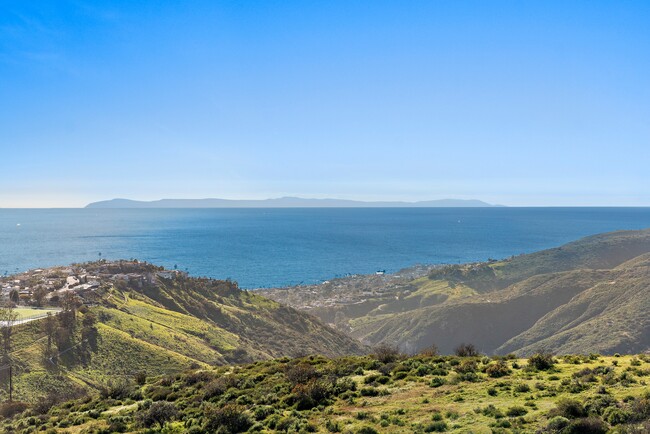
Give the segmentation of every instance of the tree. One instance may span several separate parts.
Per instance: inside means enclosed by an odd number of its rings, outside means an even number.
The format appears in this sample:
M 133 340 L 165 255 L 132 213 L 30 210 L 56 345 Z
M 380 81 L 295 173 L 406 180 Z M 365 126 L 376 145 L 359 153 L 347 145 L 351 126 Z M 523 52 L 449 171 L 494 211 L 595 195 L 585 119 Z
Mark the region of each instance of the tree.
M 0 335 L 2 339 L 2 345 L 3 353 L 6 357 L 10 353 L 11 349 L 11 342 L 13 327 L 17 319 L 18 315 L 15 311 L 13 305 L 10 303 L 8 303 L 0 309 L 0 323 L 1 331 Z
M 81 336 L 82 340 L 82 349 L 87 352 L 90 349 L 96 349 L 97 345 L 98 331 L 96 325 L 97 319 L 94 313 L 89 311 L 85 313 L 81 322 L 82 324 Z
M 15 304 L 17 304 L 19 301 L 19 291 L 15 289 L 12 289 L 9 294 L 10 301 Z
M 402 356 L 398 348 L 398 347 L 386 344 L 379 344 L 375 349 L 374 353 L 374 357 L 378 360 L 383 363 L 389 363 L 394 362 Z
M 47 317 L 42 320 L 41 325 L 42 330 L 46 334 L 47 338 L 47 344 L 45 354 L 47 358 L 51 357 L 52 353 L 52 343 L 56 335 L 57 329 L 57 321 L 54 315 L 50 312 L 48 312 Z
M 37 307 L 42 307 L 44 304 L 45 299 L 47 294 L 47 290 L 43 287 L 39 286 L 34 289 L 34 290 L 32 294 L 32 299 L 34 303 Z
M 63 311 L 59 314 L 59 318 L 62 325 L 63 326 L 70 329 L 74 329 L 75 322 L 76 318 L 76 313 L 77 309 L 81 303 L 77 295 L 72 291 L 67 291 L 61 298 L 60 302 L 62 310 Z
M 475 357 L 480 355 L 480 353 L 476 347 L 472 344 L 465 343 L 461 343 L 455 350 L 455 354 L 460 357 Z

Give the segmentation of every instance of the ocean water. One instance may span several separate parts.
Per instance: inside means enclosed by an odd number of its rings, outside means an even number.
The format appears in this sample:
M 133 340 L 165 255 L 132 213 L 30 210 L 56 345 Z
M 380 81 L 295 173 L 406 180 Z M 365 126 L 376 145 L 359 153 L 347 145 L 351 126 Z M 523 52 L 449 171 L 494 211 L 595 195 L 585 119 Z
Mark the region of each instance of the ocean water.
M 302 283 L 312 283 L 347 274 L 370 273 L 382 268 L 389 272 L 419 263 L 456 263 L 506 257 L 556 246 L 584 236 L 609 231 L 650 227 L 650 208 L 365 208 L 355 209 L 60 209 L 51 210 L 0 209 L 0 274 L 98 259 L 135 258 L 188 271 L 192 274 L 237 280 L 243 288 L 281 286 Z

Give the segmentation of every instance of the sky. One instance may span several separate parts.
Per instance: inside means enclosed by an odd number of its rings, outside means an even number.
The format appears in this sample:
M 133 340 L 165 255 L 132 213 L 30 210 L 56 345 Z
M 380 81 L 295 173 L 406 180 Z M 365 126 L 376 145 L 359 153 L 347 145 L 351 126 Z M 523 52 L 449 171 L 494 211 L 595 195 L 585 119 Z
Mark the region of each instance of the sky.
M 143 200 L 208 197 L 250 199 L 290 196 L 380 200 L 478 199 L 513 206 L 650 206 L 650 1 L 433 1 L 334 0 L 322 1 L 44 1 L 0 0 L 0 207 L 78 207 L 93 201 L 119 197 Z

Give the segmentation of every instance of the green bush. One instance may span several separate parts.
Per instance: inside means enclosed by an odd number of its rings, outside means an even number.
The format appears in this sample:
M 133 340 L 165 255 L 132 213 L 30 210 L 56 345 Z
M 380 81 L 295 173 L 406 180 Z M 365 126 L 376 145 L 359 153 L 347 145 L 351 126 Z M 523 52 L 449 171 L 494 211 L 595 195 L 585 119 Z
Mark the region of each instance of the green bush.
M 496 419 L 500 419 L 504 417 L 504 414 L 492 404 L 491 404 L 486 407 L 482 409 L 478 409 L 479 412 L 488 417 L 492 417 Z
M 585 418 L 577 419 L 573 420 L 562 432 L 562 434 L 606 434 L 608 431 L 608 427 L 606 423 L 599 418 L 595 417 Z
M 556 363 L 551 353 L 536 353 L 529 358 L 528 362 L 528 366 L 529 366 L 537 370 L 548 370 L 552 368 Z
M 215 432 L 221 427 L 225 428 L 227 433 L 237 433 L 247 431 L 252 425 L 252 421 L 246 413 L 244 407 L 234 404 L 227 404 L 220 408 L 213 404 L 204 406 L 203 410 L 205 422 L 203 428 L 209 432 Z
M 524 407 L 520 406 L 514 406 L 509 408 L 506 412 L 506 415 L 510 417 L 517 417 L 526 415 L 528 412 Z
M 365 388 L 361 388 L 360 393 L 362 396 L 371 397 L 378 396 L 379 392 L 376 388 L 372 387 L 363 387 Z
M 165 423 L 178 417 L 179 413 L 175 405 L 165 401 L 159 401 L 153 403 L 148 409 L 148 410 L 139 414 L 139 422 L 143 427 L 149 428 L 158 425 L 161 429 Z
M 448 427 L 446 422 L 442 421 L 435 421 L 425 426 L 424 431 L 428 433 L 431 432 L 443 432 L 447 431 Z
M 561 416 L 556 416 L 552 418 L 551 418 L 547 426 L 547 430 L 551 431 L 552 432 L 559 432 L 570 424 L 570 420 L 565 417 Z
M 529 385 L 525 383 L 520 383 L 516 385 L 515 384 L 514 390 L 515 392 L 520 393 L 526 393 L 531 391 L 529 390 L 531 390 Z
M 272 406 L 266 405 L 255 406 L 253 413 L 254 420 L 261 421 L 265 419 L 269 416 L 275 413 L 275 409 Z
M 550 412 L 554 415 L 558 415 L 570 419 L 580 418 L 586 416 L 586 412 L 583 405 L 579 402 L 575 400 L 565 398 L 558 401 L 555 409 Z
M 603 413 L 603 417 L 609 424 L 613 425 L 617 425 L 627 423 L 631 418 L 631 414 L 624 410 L 614 407 L 607 407 Z
M 317 406 L 325 401 L 330 395 L 332 391 L 331 385 L 323 381 L 317 380 L 311 380 L 306 384 L 298 384 L 293 388 L 292 393 L 298 410 L 307 410 Z
M 498 378 L 509 375 L 511 371 L 506 362 L 500 359 L 497 363 L 489 365 L 486 370 L 487 375 L 492 378 Z
M 328 419 L 325 424 L 325 427 L 329 432 L 333 433 L 337 433 L 341 432 L 341 427 L 339 422 L 334 421 L 330 419 Z

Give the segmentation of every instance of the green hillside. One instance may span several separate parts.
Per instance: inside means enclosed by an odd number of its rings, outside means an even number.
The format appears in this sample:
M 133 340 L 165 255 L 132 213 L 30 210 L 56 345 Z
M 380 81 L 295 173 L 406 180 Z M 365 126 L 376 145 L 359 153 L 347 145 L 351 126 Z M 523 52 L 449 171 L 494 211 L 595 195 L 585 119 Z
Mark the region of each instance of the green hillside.
M 435 272 L 430 275 L 430 279 L 435 280 L 439 279 L 462 283 L 479 291 L 486 292 L 505 288 L 510 285 L 536 275 L 582 269 L 611 269 L 627 261 L 650 251 L 650 230 L 640 230 L 638 231 L 620 231 L 590 236 L 562 246 L 529 254 L 516 256 L 504 261 L 493 261 L 483 264 L 475 264 L 447 267 Z
M 100 390 L 116 378 L 181 372 L 192 367 L 202 367 L 309 354 L 336 356 L 364 353 L 364 349 L 357 341 L 322 324 L 315 318 L 252 293 L 240 290 L 234 282 L 186 277 L 179 272 L 171 278 L 155 278 L 149 284 L 133 277 L 137 271 L 143 275 L 157 269 L 149 264 L 124 263 L 132 277 L 130 282 L 100 277 L 101 283 L 96 290 L 52 292 L 60 305 L 65 305 L 67 299 L 74 300 L 74 306 L 54 317 L 13 326 L 11 352 L 5 355 L 0 373 L 0 399 L 7 400 L 9 385 L 9 364 L 13 371 L 13 398 L 31 403 L 81 394 L 89 390 Z M 96 269 L 104 264 L 82 264 L 84 272 L 99 274 Z M 48 333 L 48 320 L 52 327 Z
M 84 397 L 50 407 L 38 406 L 25 409 L 20 403 L 0 407 L 6 417 L 0 425 L 5 433 L 59 432 L 64 433 L 236 433 L 240 432 L 281 433 L 346 433 L 350 434 L 450 432 L 483 434 L 514 433 L 584 434 L 589 433 L 646 433 L 650 427 L 650 396 L 647 383 L 650 373 L 650 358 L 643 356 L 602 357 L 598 355 L 554 357 L 539 355 L 527 360 L 510 357 L 438 356 L 431 352 L 406 358 L 386 348 L 373 356 L 334 358 L 315 356 L 296 359 L 283 358 L 244 365 L 192 369 L 182 374 L 119 379 L 97 396 Z
M 472 342 L 487 354 L 503 354 L 514 352 L 520 355 L 528 355 L 540 350 L 562 353 L 586 353 L 596 350 L 608 355 L 617 352 L 636 353 L 650 350 L 650 323 L 646 315 L 650 310 L 650 278 L 648 254 L 650 250 L 650 230 L 637 231 L 622 231 L 588 237 L 560 247 L 500 261 L 446 266 L 433 270 L 429 275 L 389 288 L 378 286 L 372 290 L 366 287 L 352 307 L 334 303 L 317 303 L 318 287 L 309 293 L 311 307 L 307 310 L 370 346 L 385 343 L 397 345 L 404 351 L 417 351 L 434 343 L 444 353 L 450 353 L 462 342 Z M 287 290 L 268 293 L 280 302 L 294 302 L 295 307 L 304 308 L 297 291 Z

